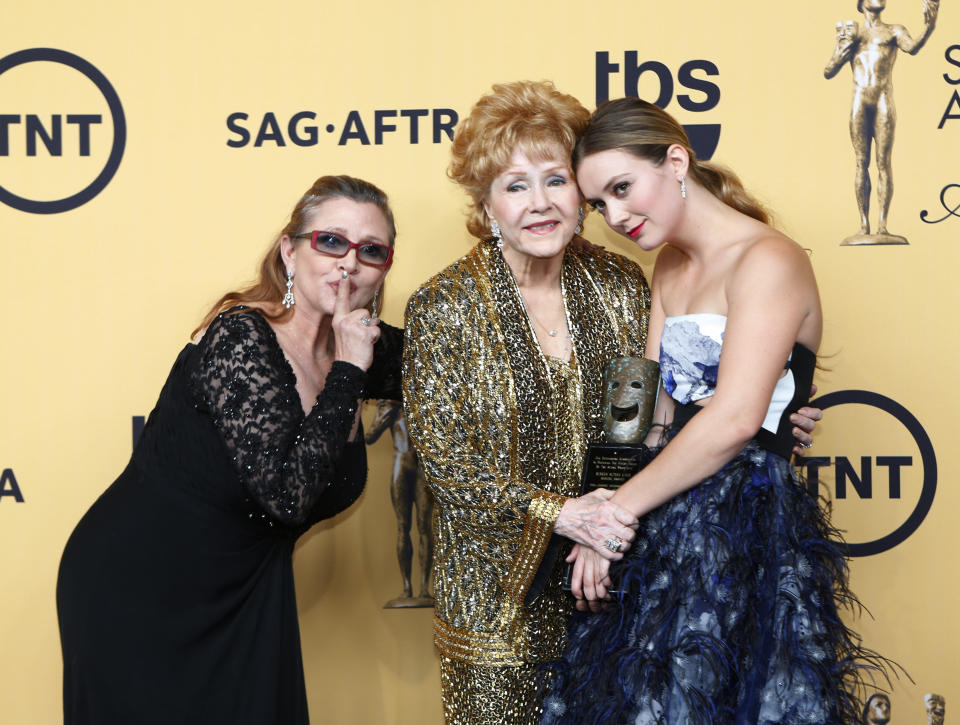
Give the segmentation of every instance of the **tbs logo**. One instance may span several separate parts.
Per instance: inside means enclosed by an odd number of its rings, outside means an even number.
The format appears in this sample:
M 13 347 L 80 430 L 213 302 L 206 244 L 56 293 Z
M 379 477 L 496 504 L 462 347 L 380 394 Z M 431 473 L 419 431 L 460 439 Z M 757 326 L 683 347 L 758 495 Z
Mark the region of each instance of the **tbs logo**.
M 640 61 L 637 50 L 628 50 L 623 53 L 622 63 L 612 61 L 609 51 L 597 51 L 595 57 L 596 105 L 611 99 L 611 79 L 622 79 L 622 96 L 643 98 L 666 110 L 673 99 L 683 110 L 697 113 L 709 111 L 716 107 L 720 100 L 720 87 L 708 78 L 719 76 L 719 70 L 712 61 L 700 59 L 690 60 L 680 65 L 675 74 L 665 63 L 654 60 Z M 719 123 L 704 124 L 683 124 L 695 153 L 700 160 L 709 160 L 717 148 L 721 127 Z M 616 90 L 613 96 L 620 97 Z
M 126 124 L 123 109 L 116 91 L 104 75 L 87 60 L 66 51 L 49 48 L 34 48 L 16 52 L 0 59 L 0 202 L 24 212 L 46 214 L 69 211 L 89 201 L 107 186 L 119 167 L 126 141 Z

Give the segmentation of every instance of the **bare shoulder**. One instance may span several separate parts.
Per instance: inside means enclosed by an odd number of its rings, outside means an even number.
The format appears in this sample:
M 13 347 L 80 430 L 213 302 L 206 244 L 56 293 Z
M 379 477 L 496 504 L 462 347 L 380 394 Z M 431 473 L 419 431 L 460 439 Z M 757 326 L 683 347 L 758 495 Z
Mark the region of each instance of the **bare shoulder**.
M 809 251 L 792 239 L 779 231 L 767 227 L 745 241 L 743 252 L 740 261 L 741 266 L 750 266 L 755 265 L 764 266 L 809 267 Z
M 803 288 L 815 288 L 815 279 L 809 256 L 809 252 L 789 237 L 775 230 L 768 228 L 746 242 L 732 276 L 732 289 L 748 289 L 769 285 L 779 287 L 785 291 L 791 289 L 798 291 Z

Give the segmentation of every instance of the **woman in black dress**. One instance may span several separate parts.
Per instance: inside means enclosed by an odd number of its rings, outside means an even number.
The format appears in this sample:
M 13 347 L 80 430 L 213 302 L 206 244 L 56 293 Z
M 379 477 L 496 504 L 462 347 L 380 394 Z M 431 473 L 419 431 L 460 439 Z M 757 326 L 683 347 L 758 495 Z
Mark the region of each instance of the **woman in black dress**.
M 358 406 L 363 397 L 399 399 L 401 331 L 381 323 L 369 306 L 392 263 L 395 227 L 385 194 L 367 182 L 340 175 L 320 178 L 297 204 L 288 223 L 264 258 L 257 284 L 222 296 L 198 329 L 203 335 L 180 353 L 125 471 L 90 508 L 69 539 L 60 565 L 57 598 L 64 663 L 64 708 L 66 725 L 126 723 L 308 723 L 292 567 L 293 544 L 310 526 L 347 508 L 360 494 L 366 479 L 366 460 Z

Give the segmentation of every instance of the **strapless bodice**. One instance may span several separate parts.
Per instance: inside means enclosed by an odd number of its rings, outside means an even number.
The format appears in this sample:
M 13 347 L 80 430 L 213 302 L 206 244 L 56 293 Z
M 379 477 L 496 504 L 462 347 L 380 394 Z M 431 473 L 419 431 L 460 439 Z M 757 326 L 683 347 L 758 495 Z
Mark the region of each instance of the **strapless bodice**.
M 683 405 L 712 396 L 715 391 L 725 328 L 727 320 L 725 315 L 713 313 L 694 313 L 679 316 L 667 317 L 662 335 L 659 357 L 664 388 L 679 404 Z M 791 364 L 792 355 L 785 362 L 784 373 L 777 382 L 762 427 L 771 433 L 777 433 L 785 411 L 797 395 L 797 382 Z M 806 398 L 806 389 L 801 396 Z

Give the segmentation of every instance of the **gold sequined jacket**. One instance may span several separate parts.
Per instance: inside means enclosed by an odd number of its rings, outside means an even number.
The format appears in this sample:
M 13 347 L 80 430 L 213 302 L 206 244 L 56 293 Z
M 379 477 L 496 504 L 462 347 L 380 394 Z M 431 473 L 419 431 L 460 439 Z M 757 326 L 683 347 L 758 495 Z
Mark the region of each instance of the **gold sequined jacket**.
M 644 354 L 650 292 L 640 267 L 631 261 L 606 251 L 570 246 L 565 253 L 561 279 L 573 349 L 574 389 L 580 398 L 583 424 L 574 431 L 558 429 L 552 409 L 556 400 L 549 364 L 538 346 L 512 273 L 494 243 L 481 242 L 469 253 L 423 285 L 411 297 L 406 312 L 403 388 L 410 433 L 435 498 L 434 535 L 435 642 L 441 653 L 458 660 L 489 665 L 517 665 L 559 656 L 571 603 L 559 589 L 558 565 L 550 583 L 528 608 L 523 601 L 549 541 L 559 511 L 568 496 L 576 495 L 585 443 L 600 441 L 602 421 L 600 403 L 603 367 L 613 357 Z

